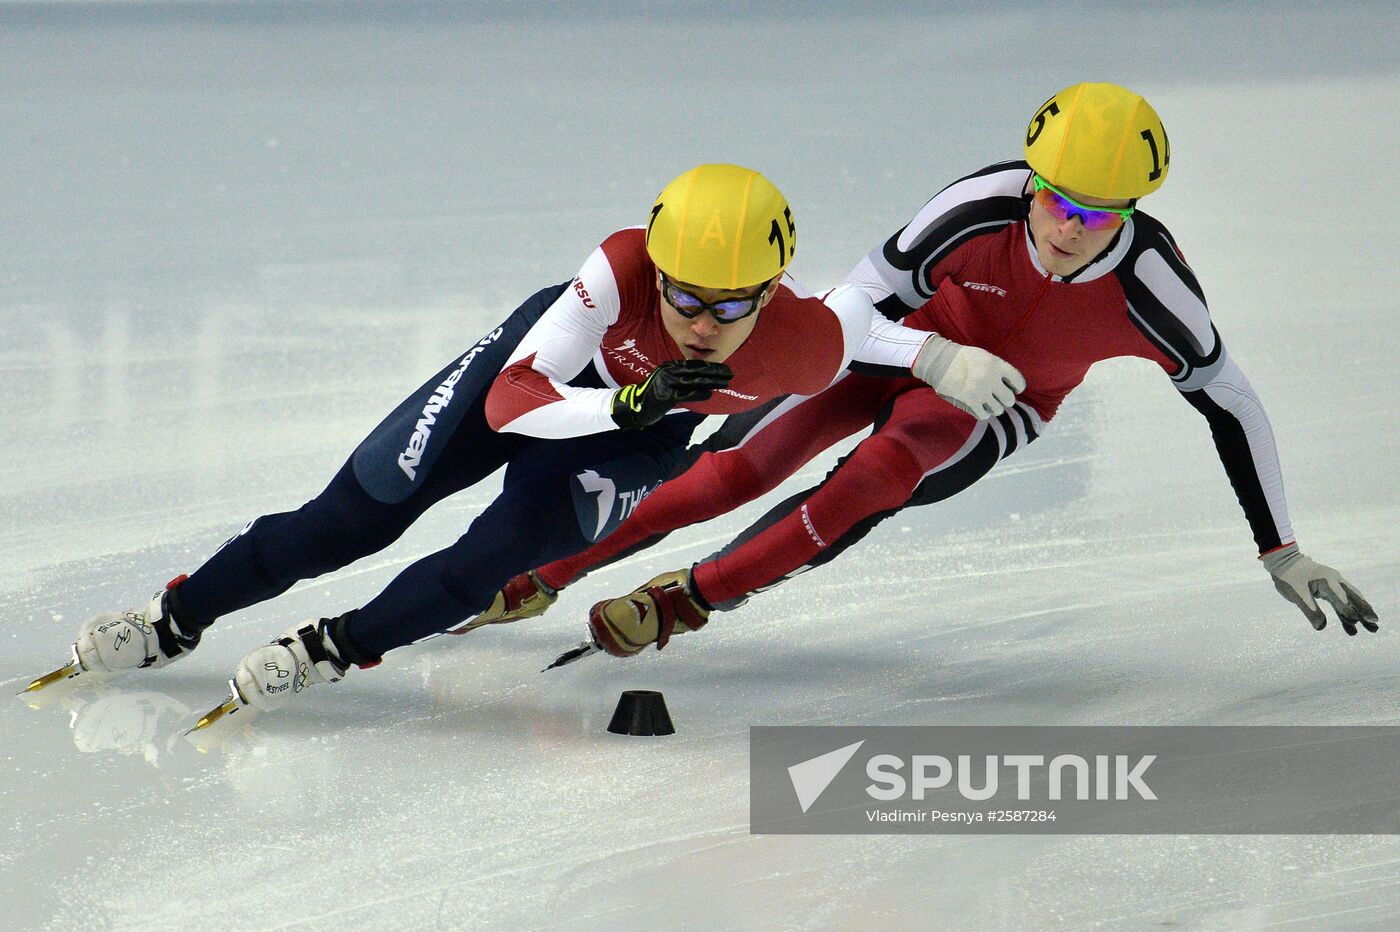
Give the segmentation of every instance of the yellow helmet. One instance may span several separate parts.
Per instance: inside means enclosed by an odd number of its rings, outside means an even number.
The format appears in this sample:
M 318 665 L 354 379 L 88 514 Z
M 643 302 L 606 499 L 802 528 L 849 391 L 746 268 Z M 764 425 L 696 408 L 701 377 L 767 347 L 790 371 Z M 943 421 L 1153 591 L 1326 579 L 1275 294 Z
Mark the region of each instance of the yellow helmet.
M 757 171 L 730 164 L 703 164 L 679 176 L 663 189 L 651 210 L 646 236 L 647 251 L 655 265 L 670 279 L 706 288 L 740 289 L 766 282 L 781 274 L 795 254 L 795 227 L 789 205 L 780 191 Z
M 1168 140 L 1159 116 L 1143 97 L 1117 85 L 1104 83 L 1080 83 L 1060 91 L 1043 104 L 1029 123 L 1025 141 L 1025 158 L 1034 171 L 1053 184 L 1092 197 L 1111 199 L 1137 199 L 1154 191 L 1165 181 L 1171 156 Z

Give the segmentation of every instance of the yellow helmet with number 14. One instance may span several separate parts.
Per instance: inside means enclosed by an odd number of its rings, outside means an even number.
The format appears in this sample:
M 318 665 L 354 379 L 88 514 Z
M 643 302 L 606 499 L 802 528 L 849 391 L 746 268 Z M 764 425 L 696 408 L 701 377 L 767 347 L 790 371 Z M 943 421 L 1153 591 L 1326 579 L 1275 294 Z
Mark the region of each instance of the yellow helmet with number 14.
M 1143 97 L 1118 85 L 1103 83 L 1080 83 L 1060 91 L 1043 104 L 1029 123 L 1025 140 L 1025 158 L 1033 170 L 1048 182 L 1084 195 L 1114 200 L 1140 198 L 1158 189 L 1167 176 L 1170 160 L 1170 146 L 1159 116 Z
M 669 279 L 705 288 L 729 290 L 748 288 L 779 276 L 795 255 L 796 230 L 789 205 L 780 191 L 758 172 L 734 164 L 703 164 L 679 176 L 663 189 L 651 210 L 646 233 L 647 252 L 655 264 Z

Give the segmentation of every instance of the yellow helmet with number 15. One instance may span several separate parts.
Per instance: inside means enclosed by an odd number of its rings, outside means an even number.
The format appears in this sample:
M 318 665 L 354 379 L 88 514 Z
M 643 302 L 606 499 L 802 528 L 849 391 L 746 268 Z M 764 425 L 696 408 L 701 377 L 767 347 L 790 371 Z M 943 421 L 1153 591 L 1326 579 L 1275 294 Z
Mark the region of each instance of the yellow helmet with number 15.
M 1060 91 L 1043 104 L 1029 123 L 1025 140 L 1025 158 L 1033 170 L 1050 183 L 1088 196 L 1109 199 L 1137 199 L 1154 191 L 1165 181 L 1170 161 L 1170 146 L 1159 116 L 1143 97 L 1118 85 L 1103 83 L 1080 83 Z
M 663 189 L 651 210 L 646 235 L 647 251 L 655 265 L 671 280 L 705 288 L 731 290 L 747 288 L 770 280 L 781 274 L 795 255 L 796 231 L 789 205 L 780 191 L 758 172 L 734 164 L 702 164 L 679 176 Z

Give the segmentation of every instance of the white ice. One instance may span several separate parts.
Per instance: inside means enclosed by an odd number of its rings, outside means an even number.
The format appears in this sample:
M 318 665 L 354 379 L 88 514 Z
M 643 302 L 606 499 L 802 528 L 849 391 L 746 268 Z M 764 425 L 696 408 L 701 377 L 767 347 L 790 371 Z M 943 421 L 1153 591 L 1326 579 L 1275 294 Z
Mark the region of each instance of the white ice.
M 367 430 L 407 392 L 537 288 L 566 279 L 607 232 L 639 222 L 665 179 L 702 160 L 758 166 L 786 190 L 802 231 L 795 272 L 813 287 L 833 283 L 949 180 L 994 160 L 1018 157 L 1027 115 L 1057 88 L 1084 79 L 1119 81 L 1149 96 L 1172 133 L 1171 179 L 1145 206 L 1172 228 L 1204 286 L 1218 327 L 1267 405 L 1280 447 L 1294 523 L 1306 552 L 1341 569 L 1382 612 L 1379 636 L 1316 632 L 1272 590 L 1201 419 L 1149 363 L 1099 366 L 1042 438 L 955 502 L 900 513 L 845 557 L 634 661 L 595 657 L 544 676 L 539 668 L 581 637 L 585 606 L 710 552 L 762 507 L 703 526 L 569 590 L 547 619 L 404 649 L 201 756 L 177 736 L 220 697 L 237 658 L 293 621 L 354 608 L 416 556 L 452 541 L 493 494 L 491 481 L 441 505 L 389 551 L 219 622 L 191 661 L 69 696 L 57 710 L 0 704 L 0 924 L 7 928 L 772 928 L 1393 927 L 1400 918 L 1400 846 L 1387 836 L 756 837 L 748 832 L 748 726 L 759 724 L 1396 724 L 1400 421 L 1397 145 L 1400 16 L 1393 5 L 1148 3 L 1050 6 L 652 4 L 619 0 L 550 5 L 0 4 L 0 687 L 11 692 L 61 661 L 84 616 L 135 606 L 257 514 L 294 507 L 315 493 Z M 619 691 L 663 689 L 680 730 L 667 739 L 621 739 L 603 730 Z M 792 481 L 814 482 L 829 458 Z

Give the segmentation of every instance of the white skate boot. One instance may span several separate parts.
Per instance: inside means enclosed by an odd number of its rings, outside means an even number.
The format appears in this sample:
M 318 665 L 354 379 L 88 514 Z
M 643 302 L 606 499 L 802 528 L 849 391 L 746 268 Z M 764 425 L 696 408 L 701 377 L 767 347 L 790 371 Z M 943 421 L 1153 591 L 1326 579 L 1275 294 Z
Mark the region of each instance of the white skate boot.
M 340 681 L 350 664 L 342 661 L 327 632 L 329 621 L 323 620 L 293 627 L 269 644 L 253 651 L 239 663 L 232 681 L 234 695 L 260 712 L 279 708 L 310 685 Z
M 103 613 L 84 622 L 72 647 L 71 659 L 65 666 L 31 682 L 24 692 L 34 692 L 57 682 L 88 673 L 104 676 L 124 670 L 162 667 L 188 655 L 199 643 L 201 631 L 185 632 L 174 618 L 179 614 L 176 587 L 186 578 L 182 575 L 167 585 L 166 589 L 156 594 L 144 609 Z
M 331 625 L 340 619 L 321 619 L 295 626 L 268 644 L 255 650 L 241 660 L 229 682 L 229 699 L 205 714 L 187 734 L 197 742 L 196 733 L 203 733 L 220 721 L 241 712 L 240 719 L 247 719 L 259 712 L 278 708 L 313 684 L 340 681 L 352 663 L 345 661 L 330 634 Z

